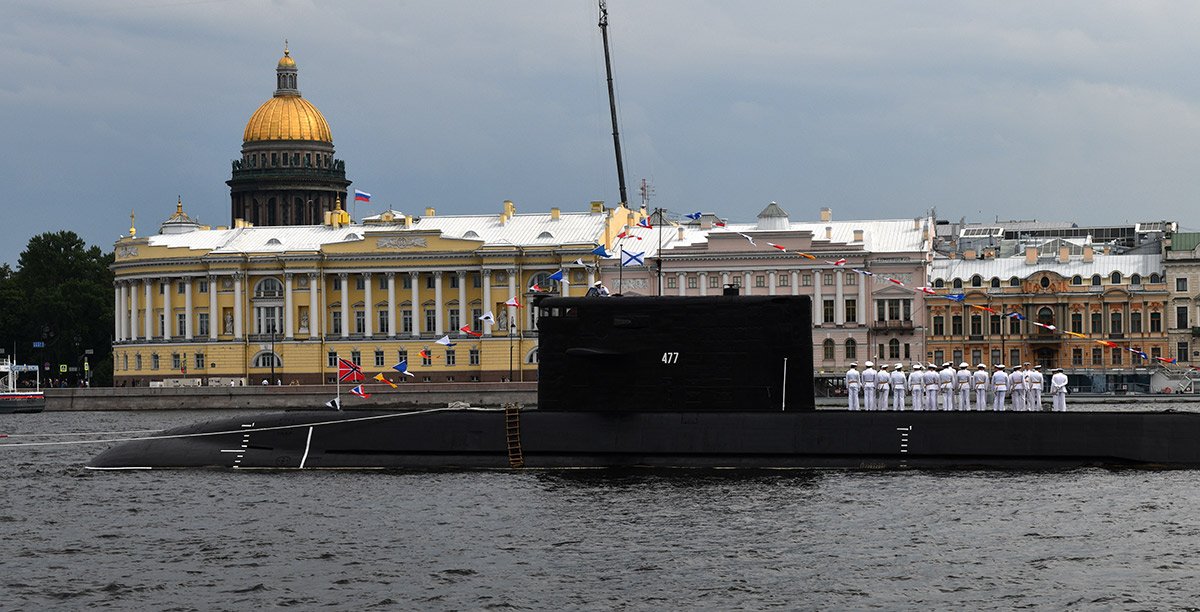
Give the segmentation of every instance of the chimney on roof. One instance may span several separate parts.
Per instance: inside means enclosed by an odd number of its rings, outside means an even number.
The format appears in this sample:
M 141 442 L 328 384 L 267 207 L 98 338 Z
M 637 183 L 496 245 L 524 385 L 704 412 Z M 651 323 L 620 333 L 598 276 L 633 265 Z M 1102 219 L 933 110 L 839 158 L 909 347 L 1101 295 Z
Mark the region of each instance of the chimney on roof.
M 1038 261 L 1038 248 L 1035 246 L 1027 246 L 1025 249 L 1025 265 L 1036 265 Z
M 826 226 L 825 229 L 825 238 L 829 240 L 833 239 L 832 238 L 832 227 L 830 226 Z
M 1059 263 L 1068 263 L 1070 259 L 1070 249 L 1068 245 L 1064 245 L 1059 247 L 1058 252 L 1058 259 Z
M 832 211 L 830 207 L 824 207 L 820 209 L 820 221 L 826 223 L 831 222 L 832 218 Z
M 864 230 L 860 229 L 854 229 L 853 232 L 853 242 L 863 242 L 864 238 Z
M 677 229 L 677 240 L 681 242 L 684 238 L 685 234 L 686 231 L 684 227 L 680 226 Z
M 553 221 L 558 221 L 560 218 L 560 208 L 556 207 L 552 207 L 550 210 L 550 219 Z
M 1094 259 L 1094 249 L 1090 244 L 1083 247 L 1083 254 L 1082 261 L 1085 263 L 1092 263 Z
M 425 217 L 434 217 L 435 215 L 435 208 L 431 207 L 426 207 L 425 210 Z
M 590 204 L 590 209 L 589 209 L 591 213 L 600 213 L 604 211 L 604 201 L 591 201 Z
M 913 229 L 915 230 L 920 229 L 921 225 L 921 217 L 917 217 L 913 219 Z
M 966 249 L 963 253 L 963 258 L 966 260 L 975 260 L 977 256 L 976 250 L 972 249 Z

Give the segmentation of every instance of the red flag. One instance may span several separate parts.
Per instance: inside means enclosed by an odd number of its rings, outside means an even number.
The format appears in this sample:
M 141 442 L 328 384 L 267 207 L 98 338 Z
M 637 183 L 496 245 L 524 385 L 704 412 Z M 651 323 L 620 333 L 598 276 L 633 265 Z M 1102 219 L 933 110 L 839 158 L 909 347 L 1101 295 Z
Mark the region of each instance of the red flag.
M 481 337 L 483 333 L 473 331 L 469 325 L 464 325 L 458 329 L 464 334 L 469 335 L 475 337 Z
M 773 243 L 769 242 L 765 243 L 772 247 L 781 251 L 786 251 L 786 247 Z
M 518 296 L 514 296 L 504 303 L 507 306 L 511 306 L 519 308 L 523 307 L 519 302 Z
M 425 359 L 432 359 L 432 355 L 429 353 L 428 349 L 423 349 L 419 352 L 419 356 Z
M 903 282 L 894 278 L 887 278 L 888 281 L 901 286 L 905 286 Z M 932 294 L 935 292 L 931 291 L 926 291 L 926 293 Z M 921 289 L 924 291 L 924 288 Z
M 364 376 L 360 367 L 352 362 L 338 357 L 338 368 L 339 380 L 343 382 L 359 382 L 363 380 Z

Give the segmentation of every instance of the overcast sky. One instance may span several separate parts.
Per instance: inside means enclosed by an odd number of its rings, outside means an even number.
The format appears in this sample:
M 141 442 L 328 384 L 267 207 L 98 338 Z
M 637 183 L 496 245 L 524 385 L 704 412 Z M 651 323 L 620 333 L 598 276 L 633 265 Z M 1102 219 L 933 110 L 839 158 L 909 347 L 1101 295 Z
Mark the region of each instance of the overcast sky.
M 610 1 L 609 13 L 627 181 L 633 202 L 642 177 L 653 183 L 652 205 L 683 213 L 701 210 L 748 222 L 772 199 L 798 220 L 813 220 L 824 205 L 839 219 L 911 217 L 935 207 L 940 218 L 1066 220 L 1084 224 L 1171 219 L 1193 229 L 1200 173 L 1200 4 L 1152 2 L 852 2 Z M 155 232 L 181 194 L 187 211 L 209 225 L 229 223 L 228 181 L 246 120 L 274 91 L 274 68 L 287 38 L 299 70 L 299 88 L 326 116 L 352 185 L 375 195 L 358 217 L 387 208 L 419 213 L 431 205 L 441 214 L 499 213 L 503 199 L 513 199 L 519 211 L 585 210 L 590 200 L 618 201 L 597 10 L 592 0 L 328 2 L 292 0 L 4 0 L 0 2 L 0 121 L 6 153 L 0 166 L 5 207 L 0 260 L 12 263 L 33 234 L 70 228 L 107 251 L 129 225 L 129 211 L 136 208 L 139 233 Z

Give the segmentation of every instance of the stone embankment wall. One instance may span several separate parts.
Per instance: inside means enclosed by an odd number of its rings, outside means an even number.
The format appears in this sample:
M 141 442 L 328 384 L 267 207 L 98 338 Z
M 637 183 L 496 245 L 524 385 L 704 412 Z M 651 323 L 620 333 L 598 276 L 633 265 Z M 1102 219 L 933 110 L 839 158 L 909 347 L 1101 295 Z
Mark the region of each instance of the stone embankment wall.
M 156 388 L 141 387 L 45 389 L 46 411 L 161 410 L 263 409 L 321 408 L 336 395 L 336 388 L 330 385 L 275 386 Z M 442 407 L 452 402 L 465 402 L 473 406 L 495 407 L 511 401 L 532 407 L 537 401 L 537 382 L 518 383 L 405 383 L 396 390 L 372 384 L 370 398 L 364 399 L 349 394 L 350 385 L 341 387 L 342 408 L 392 409 Z

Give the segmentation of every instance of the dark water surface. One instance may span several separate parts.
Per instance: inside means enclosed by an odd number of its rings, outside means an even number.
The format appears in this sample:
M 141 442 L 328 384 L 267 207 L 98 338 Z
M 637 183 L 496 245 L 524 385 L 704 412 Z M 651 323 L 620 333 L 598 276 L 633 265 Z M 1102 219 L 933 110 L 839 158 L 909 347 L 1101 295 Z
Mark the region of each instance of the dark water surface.
M 0 448 L 0 609 L 242 610 L 263 607 L 348 610 L 613 609 L 953 609 L 1195 609 L 1200 601 L 1200 471 L 1080 470 L 1039 472 L 687 471 L 262 472 L 209 470 L 93 472 L 82 465 L 105 446 Z M 212 418 L 216 413 L 144 413 L 106 412 L 0 416 L 0 432 L 13 434 L 154 429 Z M 42 438 L 11 437 L 5 443 L 31 442 Z

